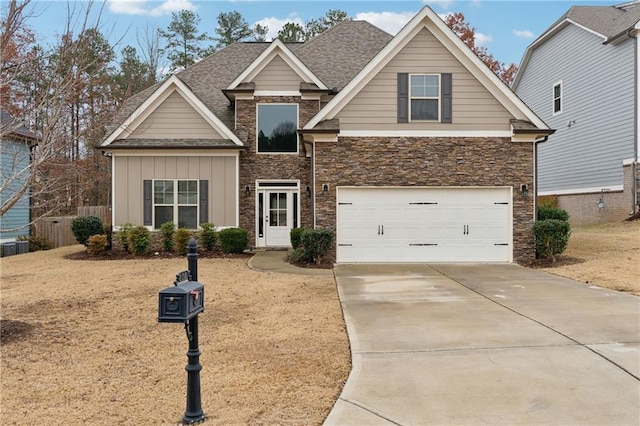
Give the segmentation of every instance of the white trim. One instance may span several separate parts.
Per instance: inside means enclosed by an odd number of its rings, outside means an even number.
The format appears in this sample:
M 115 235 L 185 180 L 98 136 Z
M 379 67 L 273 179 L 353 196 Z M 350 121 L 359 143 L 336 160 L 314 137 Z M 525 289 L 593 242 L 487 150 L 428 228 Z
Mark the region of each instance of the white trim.
M 564 101 L 564 97 L 563 82 L 561 79 L 552 85 L 552 116 L 560 115 L 563 111 Z M 555 104 L 556 98 L 555 93 L 555 89 L 558 85 L 560 89 L 559 101 L 560 99 L 560 107 L 559 111 L 555 111 Z
M 624 166 L 628 166 L 633 164 L 636 163 L 640 162 L 640 158 L 635 159 L 635 161 L 633 158 L 629 158 L 627 159 L 623 159 L 622 161 L 622 165 Z
M 240 227 L 239 219 L 240 215 L 240 190 L 241 192 L 240 183 L 240 170 L 239 155 L 236 155 L 236 161 L 235 165 L 236 169 L 236 180 L 235 203 L 236 209 L 235 226 Z M 209 206 L 211 206 L 211 201 L 209 201 Z
M 547 125 L 490 70 L 460 39 L 429 6 L 424 6 L 380 52 L 311 120 L 305 125 L 303 129 L 313 129 L 320 121 L 334 118 L 393 58 L 400 50 L 406 46 L 421 29 L 427 27 L 440 42 L 475 76 L 504 107 L 511 114 L 516 118 L 529 120 L 540 129 L 549 129 Z
M 441 84 L 441 74 L 437 73 L 409 73 L 408 78 L 408 122 L 429 123 L 437 123 L 441 121 L 441 91 L 442 93 Z M 412 84 L 410 79 L 414 76 L 422 76 L 437 77 L 438 81 L 438 95 L 435 97 L 413 97 L 411 93 Z M 437 119 L 422 119 L 412 120 L 411 105 L 413 99 L 420 100 L 437 100 Z
M 279 103 L 259 102 L 256 103 L 255 118 L 255 126 L 256 124 L 255 133 L 255 153 L 262 155 L 298 155 L 300 148 L 300 140 L 297 130 L 295 135 L 296 139 L 296 152 L 260 152 L 259 149 L 258 137 L 259 133 L 259 118 L 258 111 L 260 106 L 295 106 L 296 110 L 296 130 L 298 129 L 300 118 L 299 103 Z
M 316 212 L 317 208 L 316 201 L 316 189 L 315 191 L 316 183 L 316 146 L 314 142 L 312 145 L 312 183 L 311 181 L 312 187 L 312 211 L 313 225 L 313 229 L 316 229 L 317 225 L 317 216 Z
M 156 224 L 156 207 L 172 207 L 172 221 L 177 229 L 179 226 L 179 209 L 181 206 L 192 207 L 196 207 L 196 228 L 186 228 L 190 230 L 199 229 L 200 218 L 201 214 L 200 195 L 200 181 L 205 179 L 181 178 L 152 178 L 152 201 L 151 205 L 152 223 L 150 227 L 153 231 L 159 229 L 162 224 Z M 174 200 L 172 204 L 156 204 L 155 199 L 155 181 L 171 181 L 174 183 L 172 192 Z M 179 182 L 196 182 L 196 204 L 191 204 L 179 203 Z
M 292 215 L 294 210 L 298 212 L 295 220 L 300 228 L 301 222 L 301 197 L 302 199 L 300 179 L 256 179 L 254 182 L 254 213 L 255 247 L 281 247 L 279 246 L 271 246 L 267 245 L 267 225 L 265 210 L 269 210 L 268 203 L 268 199 L 267 194 L 271 192 L 285 192 L 291 196 L 291 201 Z M 259 237 L 260 214 L 259 207 L 259 195 L 263 193 L 263 205 L 264 233 L 262 238 Z M 262 182 L 285 183 L 295 183 L 295 186 L 259 186 Z M 293 209 L 293 193 L 297 194 L 297 206 Z M 287 213 L 289 208 L 289 195 L 287 198 Z M 290 227 L 293 228 L 293 222 Z
M 569 189 L 564 190 L 546 191 L 541 191 L 537 194 L 540 196 L 555 195 L 573 195 L 593 193 L 600 193 L 604 190 L 606 192 L 612 192 L 623 191 L 623 185 L 615 185 L 611 186 L 601 187 L 581 188 Z
M 293 96 L 298 97 L 302 96 L 300 91 L 289 91 L 269 90 L 262 91 L 253 91 L 253 98 L 260 96 L 267 97 L 288 97 Z
M 169 97 L 172 93 L 177 91 L 190 106 L 203 117 L 214 130 L 224 138 L 232 140 L 237 146 L 243 146 L 243 144 L 235 134 L 197 98 L 197 97 L 176 75 L 172 75 L 146 100 L 115 130 L 102 142 L 101 147 L 107 146 L 114 141 L 122 136 L 127 137 Z
M 276 56 L 280 56 L 288 66 L 306 82 L 312 82 L 322 89 L 327 90 L 327 88 L 311 71 L 305 64 L 301 62 L 281 40 L 276 39 L 271 42 L 270 46 L 266 49 L 227 87 L 227 90 L 234 90 L 241 82 L 253 80 Z
M 111 201 L 111 224 L 116 226 L 116 190 L 115 172 L 115 159 L 113 154 L 110 159 L 111 163 Z
M 475 130 L 471 131 L 459 130 L 435 130 L 431 131 L 427 130 L 341 130 L 338 136 L 345 137 L 512 137 L 514 132 L 501 130 L 489 131 L 479 131 Z
M 139 150 L 131 149 L 132 150 L 120 151 L 112 151 L 112 157 L 164 157 L 173 156 L 178 157 L 193 156 L 197 156 L 201 157 L 205 156 L 209 157 L 222 156 L 231 156 L 238 157 L 239 153 L 238 150 L 223 150 L 219 149 L 213 150 L 189 150 L 175 149 L 171 150 L 165 149 L 151 150 L 147 149 L 143 150 Z

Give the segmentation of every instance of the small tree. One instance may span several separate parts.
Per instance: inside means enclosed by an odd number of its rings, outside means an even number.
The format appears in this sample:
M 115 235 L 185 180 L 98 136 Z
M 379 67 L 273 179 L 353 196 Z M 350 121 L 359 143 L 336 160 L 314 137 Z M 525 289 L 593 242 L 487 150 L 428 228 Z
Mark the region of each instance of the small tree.
M 556 255 L 562 253 L 567 247 L 571 231 L 568 221 L 553 219 L 547 219 L 534 222 L 533 230 L 536 242 L 536 250 L 538 257 L 547 258 L 551 258 L 554 264 L 556 261 Z
M 162 245 L 164 250 L 168 252 L 173 250 L 174 237 L 175 229 L 175 224 L 172 222 L 165 222 L 160 227 L 162 238 Z
M 217 238 L 215 229 L 215 225 L 211 223 L 204 223 L 200 225 L 202 229 L 200 232 L 200 240 L 203 247 L 207 250 L 213 250 L 215 247 Z
M 137 226 L 128 232 L 129 247 L 131 252 L 135 255 L 142 255 L 146 253 L 149 249 L 151 244 L 151 233 L 146 227 L 142 226 Z
M 174 250 L 176 254 L 182 255 L 186 255 L 188 250 L 188 242 L 192 236 L 190 231 L 185 228 L 179 228 L 175 231 L 174 238 Z
M 81 216 L 73 219 L 71 223 L 71 229 L 78 243 L 88 246 L 88 238 L 94 235 L 98 235 L 103 233 L 104 228 L 102 220 L 95 216 Z

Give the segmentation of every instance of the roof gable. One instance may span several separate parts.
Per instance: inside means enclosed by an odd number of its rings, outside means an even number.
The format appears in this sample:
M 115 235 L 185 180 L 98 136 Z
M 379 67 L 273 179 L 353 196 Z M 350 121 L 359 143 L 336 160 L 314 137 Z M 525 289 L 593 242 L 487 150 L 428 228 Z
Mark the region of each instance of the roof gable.
M 107 137 L 101 145 L 104 147 L 109 145 L 116 140 L 128 137 L 166 100 L 174 93 L 178 93 L 218 134 L 224 138 L 229 139 L 235 144 L 239 146 L 243 145 L 239 138 L 199 100 L 187 85 L 180 80 L 177 76 L 172 75 L 140 105 L 130 114 L 126 120 Z
M 444 47 L 457 57 L 460 62 L 504 107 L 511 114 L 517 119 L 527 119 L 541 129 L 548 129 L 547 125 L 510 90 L 458 37 L 429 7 L 425 6 L 419 13 L 415 15 L 391 41 L 358 73 L 353 80 L 326 105 L 304 128 L 311 129 L 323 120 L 333 119 L 402 49 L 425 27 L 429 30 Z
M 304 82 L 316 84 L 320 89 L 327 89 L 323 82 L 315 76 L 303 62 L 299 60 L 287 46 L 280 39 L 275 39 L 266 50 L 261 53 L 244 71 L 233 80 L 226 90 L 232 90 L 242 83 L 251 82 L 259 74 L 277 57 L 283 60 Z

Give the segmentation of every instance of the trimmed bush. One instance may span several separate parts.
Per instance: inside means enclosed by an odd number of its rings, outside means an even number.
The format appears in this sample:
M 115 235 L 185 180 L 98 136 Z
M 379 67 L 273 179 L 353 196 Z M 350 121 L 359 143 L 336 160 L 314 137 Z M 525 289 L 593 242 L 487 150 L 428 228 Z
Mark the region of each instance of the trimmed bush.
M 212 223 L 202 223 L 200 228 L 202 228 L 199 234 L 199 238 L 201 243 L 205 250 L 209 250 L 210 251 L 214 249 L 216 245 L 217 235 L 216 237 L 215 225 Z
M 174 234 L 174 252 L 180 255 L 186 255 L 188 251 L 188 243 L 192 236 L 191 232 L 185 228 L 178 228 Z
M 290 241 L 292 246 L 294 250 L 298 248 L 301 244 L 301 238 L 302 232 L 307 228 L 292 228 L 290 232 Z
M 334 234 L 332 231 L 324 229 L 305 229 L 301 234 L 300 238 L 302 251 L 301 256 L 309 261 L 313 261 L 317 264 L 321 263 L 322 259 L 331 249 L 334 238 Z
M 242 253 L 246 249 L 248 242 L 248 230 L 241 228 L 227 228 L 218 232 L 221 249 L 224 253 Z
M 538 257 L 547 258 L 551 258 L 554 264 L 556 260 L 555 255 L 560 254 L 566 249 L 571 232 L 570 226 L 567 221 L 554 219 L 545 219 L 547 220 L 536 221 L 533 226 L 533 230 L 536 242 L 536 253 Z
M 128 243 L 129 249 L 133 255 L 142 255 L 146 253 L 149 249 L 151 244 L 151 233 L 146 227 L 142 226 L 138 226 L 128 231 Z
M 16 239 L 19 241 L 29 241 L 29 252 L 34 252 L 44 250 L 49 250 L 53 248 L 53 244 L 49 240 L 44 237 L 38 236 L 20 236 Z
M 116 232 L 115 237 L 121 247 L 124 251 L 129 252 L 129 233 L 136 227 L 130 223 L 126 223 L 118 227 L 120 229 Z
M 165 222 L 160 226 L 163 250 L 168 252 L 173 250 L 174 236 L 175 228 L 175 224 L 172 222 Z
M 108 243 L 108 238 L 106 234 L 101 234 L 99 235 L 93 235 L 88 238 L 88 243 L 87 247 L 88 251 L 91 255 L 97 255 L 105 251 L 107 247 Z
M 568 221 L 569 215 L 567 211 L 547 204 L 543 204 L 538 207 L 538 220 L 541 221 L 551 219 L 559 220 L 564 221 Z
M 95 216 L 80 216 L 73 219 L 71 223 L 71 229 L 78 243 L 82 244 L 86 247 L 88 243 L 88 238 L 93 235 L 98 235 L 103 233 L 104 227 L 102 220 Z

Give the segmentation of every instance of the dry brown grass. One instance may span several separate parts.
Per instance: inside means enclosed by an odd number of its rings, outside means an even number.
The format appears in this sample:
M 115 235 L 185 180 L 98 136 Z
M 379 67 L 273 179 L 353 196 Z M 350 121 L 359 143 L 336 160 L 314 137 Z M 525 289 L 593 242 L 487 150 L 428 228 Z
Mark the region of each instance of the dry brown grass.
M 568 247 L 564 254 L 560 256 L 559 266 L 547 268 L 542 268 L 549 272 L 586 283 L 640 295 L 640 219 L 630 222 L 612 223 L 585 227 L 573 228 Z M 562 257 L 576 259 L 582 262 L 562 262 Z
M 157 323 L 157 293 L 171 284 L 175 273 L 186 268 L 185 258 L 106 261 L 76 261 L 64 259 L 64 255 L 82 250 L 79 245 L 50 251 L 3 258 L 0 263 L 2 319 L 27 323 L 13 323 L 15 340 L 2 342 L 2 392 L 0 424 L 63 424 L 67 425 L 172 424 L 179 422 L 185 409 L 187 339 L 182 324 Z M 207 417 L 206 424 L 321 424 L 339 394 L 350 369 L 349 347 L 333 279 L 251 271 L 243 259 L 199 259 L 199 280 L 205 284 L 205 312 L 200 315 L 200 332 L 202 405 Z

